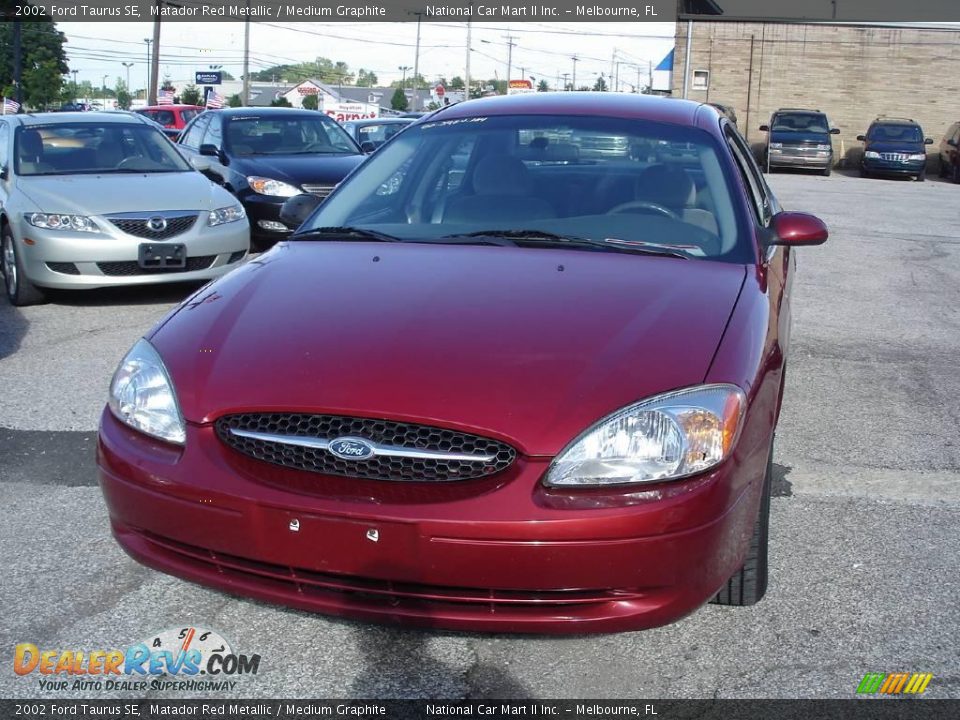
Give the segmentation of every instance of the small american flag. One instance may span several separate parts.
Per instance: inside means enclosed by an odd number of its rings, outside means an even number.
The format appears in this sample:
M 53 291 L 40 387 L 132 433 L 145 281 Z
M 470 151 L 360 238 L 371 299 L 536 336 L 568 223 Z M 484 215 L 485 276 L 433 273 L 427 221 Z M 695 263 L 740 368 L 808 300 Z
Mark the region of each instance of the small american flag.
M 158 94 L 158 105 L 172 105 L 174 98 L 174 91 L 170 90 L 160 90 Z
M 12 99 L 4 98 L 2 105 L 2 114 L 16 114 L 21 107 L 19 103 Z
M 223 96 L 222 96 L 215 91 L 211 90 L 207 97 L 206 106 L 209 109 L 222 109 L 225 104 Z

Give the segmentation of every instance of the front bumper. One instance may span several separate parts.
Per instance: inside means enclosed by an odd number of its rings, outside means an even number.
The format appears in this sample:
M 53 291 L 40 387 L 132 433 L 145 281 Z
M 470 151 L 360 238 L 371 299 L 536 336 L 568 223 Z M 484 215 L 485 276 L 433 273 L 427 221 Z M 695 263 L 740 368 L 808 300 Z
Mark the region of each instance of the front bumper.
M 249 229 L 245 220 L 208 228 L 199 221 L 187 232 L 159 241 L 124 234 L 111 230 L 109 234 L 93 234 L 39 229 L 21 221 L 14 235 L 23 258 L 26 277 L 35 285 L 56 289 L 89 289 L 102 287 L 200 281 L 216 278 L 232 270 L 249 252 Z M 186 246 L 187 266 L 184 270 L 146 271 L 138 267 L 139 246 L 144 243 L 181 243 Z M 105 226 L 107 221 L 98 221 Z
M 771 167 L 783 167 L 802 168 L 823 170 L 832 167 L 833 161 L 832 153 L 821 155 L 803 152 L 797 152 L 785 149 L 778 152 L 774 149 L 768 150 L 769 158 L 769 163 Z
M 238 196 L 246 212 L 250 225 L 251 237 L 264 241 L 277 242 L 289 236 L 293 231 L 282 224 L 279 219 L 280 209 L 287 198 L 266 196 L 248 192 Z
M 892 175 L 903 175 L 914 176 L 925 172 L 926 160 L 906 161 L 889 160 L 863 157 L 862 166 L 865 171 L 879 174 Z
M 156 442 L 123 425 L 106 409 L 101 419 L 98 453 L 100 480 L 116 539 L 131 556 L 150 567 L 229 592 L 333 615 L 451 629 L 565 633 L 641 629 L 673 622 L 707 602 L 742 563 L 759 507 L 762 470 L 752 482 L 743 477 L 747 467 L 761 468 L 766 459 L 744 463 L 734 457 L 712 473 L 688 480 L 629 491 L 581 492 L 546 490 L 539 481 L 550 462 L 545 458 L 522 458 L 495 478 L 439 484 L 393 483 L 332 478 L 276 467 L 242 456 L 219 442 L 212 426 L 189 425 L 183 449 Z

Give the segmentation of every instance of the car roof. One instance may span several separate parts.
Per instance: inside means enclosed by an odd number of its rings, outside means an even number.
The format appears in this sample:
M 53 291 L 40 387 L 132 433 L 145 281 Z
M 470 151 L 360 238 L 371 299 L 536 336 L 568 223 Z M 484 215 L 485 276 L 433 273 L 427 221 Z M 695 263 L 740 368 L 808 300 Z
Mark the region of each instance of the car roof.
M 129 111 L 107 111 L 75 112 L 70 111 L 66 112 L 46 113 L 32 113 L 13 116 L 19 118 L 23 126 L 38 126 L 48 124 L 91 123 L 118 124 L 123 123 L 128 124 L 132 123 L 145 124 L 150 120 Z
M 323 113 L 313 110 L 301 108 L 273 107 L 245 107 L 227 108 L 207 110 L 227 117 L 242 116 L 292 115 L 305 116 L 319 116 L 328 117 Z
M 594 115 L 641 119 L 690 126 L 697 125 L 697 114 L 704 110 L 719 118 L 720 114 L 715 108 L 695 101 L 668 98 L 652 95 L 600 92 L 548 92 L 489 97 L 456 103 L 436 111 L 424 119 L 428 122 L 490 115 L 537 114 Z
M 197 109 L 201 110 L 205 108 L 199 105 L 181 104 L 172 104 L 170 105 L 152 105 L 140 107 L 131 110 L 134 112 L 140 112 L 146 110 L 184 109 Z
M 911 126 L 915 126 L 919 127 L 919 123 L 918 123 L 912 119 L 907 118 L 889 117 L 878 117 L 870 124 L 875 125 L 881 124 L 886 125 Z

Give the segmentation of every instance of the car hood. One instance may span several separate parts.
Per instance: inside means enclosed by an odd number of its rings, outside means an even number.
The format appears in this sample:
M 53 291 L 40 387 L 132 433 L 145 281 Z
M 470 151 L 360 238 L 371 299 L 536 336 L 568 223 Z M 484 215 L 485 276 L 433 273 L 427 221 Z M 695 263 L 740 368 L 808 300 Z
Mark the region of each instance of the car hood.
M 313 154 L 311 155 L 292 155 L 237 157 L 231 159 L 231 168 L 237 172 L 246 176 L 257 175 L 297 185 L 305 183 L 334 184 L 339 182 L 367 157 L 363 155 L 331 155 Z
M 396 419 L 449 427 L 503 439 L 529 455 L 553 455 L 592 423 L 621 407 L 657 393 L 703 382 L 747 273 L 745 266 L 716 262 L 598 252 L 471 246 L 401 245 L 301 241 L 282 244 L 196 295 L 150 337 L 168 367 L 186 420 L 207 423 L 227 413 L 262 410 L 324 413 Z
M 770 139 L 771 142 L 778 142 L 789 145 L 814 143 L 821 144 L 831 144 L 830 134 L 824 133 L 790 132 L 771 132 Z
M 865 146 L 865 150 L 880 152 L 889 152 L 915 154 L 926 153 L 926 148 L 922 143 L 914 141 L 905 142 L 877 141 L 868 141 Z
M 209 210 L 236 202 L 231 195 L 198 172 L 188 172 L 141 174 L 91 174 L 23 177 L 18 179 L 18 188 L 43 212 L 100 215 L 122 212 L 180 210 Z

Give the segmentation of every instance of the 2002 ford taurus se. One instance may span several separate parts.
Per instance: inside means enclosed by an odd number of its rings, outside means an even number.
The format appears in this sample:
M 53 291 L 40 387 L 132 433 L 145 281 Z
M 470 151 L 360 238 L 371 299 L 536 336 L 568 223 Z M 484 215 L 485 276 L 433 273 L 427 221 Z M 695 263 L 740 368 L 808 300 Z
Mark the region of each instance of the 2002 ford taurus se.
M 113 378 L 100 430 L 98 461 L 115 537 L 132 556 L 149 566 L 226 591 L 331 614 L 449 628 L 544 632 L 605 631 L 644 628 L 674 621 L 710 600 L 731 606 L 755 603 L 766 591 L 771 452 L 783 391 L 795 246 L 823 243 L 827 228 L 812 216 L 780 210 L 740 134 L 711 106 L 656 98 L 560 93 L 486 99 L 452 106 L 426 117 L 389 142 L 313 212 L 291 239 L 189 298 L 129 351 Z M 287 200 L 287 220 L 308 212 L 317 199 L 303 196 Z

